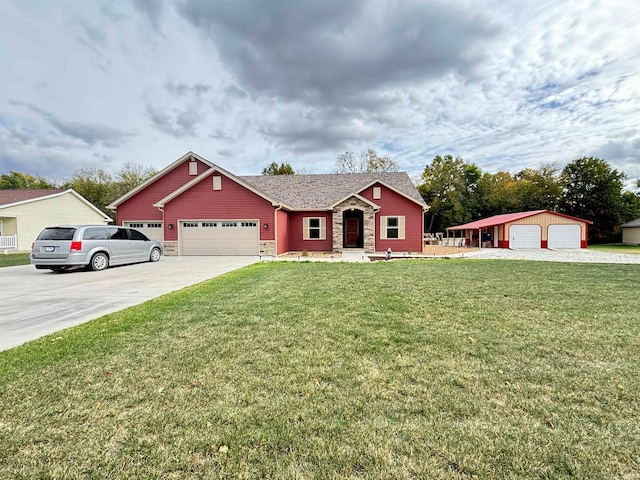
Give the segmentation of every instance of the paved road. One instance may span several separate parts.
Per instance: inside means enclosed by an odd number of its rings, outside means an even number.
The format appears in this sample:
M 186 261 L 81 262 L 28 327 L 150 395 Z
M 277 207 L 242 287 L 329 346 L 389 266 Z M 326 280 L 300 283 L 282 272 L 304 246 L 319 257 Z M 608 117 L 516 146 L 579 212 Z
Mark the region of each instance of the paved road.
M 148 300 L 256 262 L 260 257 L 190 257 L 163 257 L 158 263 L 147 263 L 111 268 L 101 272 L 75 271 L 58 274 L 45 270 L 36 270 L 32 265 L 0 268 L 0 350 L 4 350 L 62 329 L 77 325 L 110 313 L 144 302 Z

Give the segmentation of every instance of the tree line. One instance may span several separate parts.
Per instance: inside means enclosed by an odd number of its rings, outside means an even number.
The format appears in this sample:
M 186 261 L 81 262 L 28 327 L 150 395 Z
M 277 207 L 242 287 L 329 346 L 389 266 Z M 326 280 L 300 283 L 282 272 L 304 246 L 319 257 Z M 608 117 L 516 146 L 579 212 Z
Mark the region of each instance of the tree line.
M 613 168 L 605 160 L 592 157 L 582 157 L 571 162 L 562 169 L 552 163 L 542 164 L 537 168 L 527 168 L 515 173 L 504 171 L 493 173 L 484 172 L 476 165 L 453 155 L 435 156 L 425 168 L 418 182 L 418 189 L 430 208 L 426 214 L 425 231 L 433 233 L 443 231 L 448 227 L 462 224 L 494 215 L 523 211 L 547 209 L 592 221 L 589 231 L 589 240 L 593 242 L 619 241 L 619 225 L 640 217 L 640 179 L 635 184 L 635 191 L 625 190 L 626 174 Z M 15 171 L 0 175 L 0 189 L 28 189 L 71 188 L 107 214 L 114 215 L 106 206 L 157 173 L 155 169 L 127 162 L 114 176 L 99 168 L 87 168 L 76 171 L 70 179 L 61 184 L 54 184 L 41 177 Z M 387 156 L 381 156 L 371 149 L 358 153 L 346 152 L 336 156 L 335 173 L 367 173 L 399 171 L 399 164 Z M 273 162 L 263 169 L 262 175 L 294 175 L 295 171 L 290 164 Z
M 592 221 L 593 225 L 589 226 L 589 240 L 593 242 L 607 242 L 619 240 L 619 226 L 640 216 L 640 179 L 635 186 L 636 192 L 625 190 L 626 174 L 613 168 L 605 160 L 592 157 L 584 157 L 574 160 L 561 169 L 555 164 L 542 164 L 537 168 L 527 168 L 515 173 L 503 171 L 492 173 L 483 172 L 478 166 L 451 155 L 435 157 L 425 168 L 417 187 L 430 208 L 426 216 L 427 223 L 425 227 L 428 232 L 444 231 L 447 227 L 458 225 L 495 215 L 514 212 L 546 209 Z
M 114 218 L 114 213 L 105 207 L 124 194 L 142 183 L 155 174 L 155 169 L 128 162 L 114 176 L 99 168 L 86 168 L 76 171 L 69 180 L 62 183 L 52 183 L 42 177 L 20 172 L 12 171 L 7 174 L 0 174 L 0 189 L 72 189 L 106 214 Z

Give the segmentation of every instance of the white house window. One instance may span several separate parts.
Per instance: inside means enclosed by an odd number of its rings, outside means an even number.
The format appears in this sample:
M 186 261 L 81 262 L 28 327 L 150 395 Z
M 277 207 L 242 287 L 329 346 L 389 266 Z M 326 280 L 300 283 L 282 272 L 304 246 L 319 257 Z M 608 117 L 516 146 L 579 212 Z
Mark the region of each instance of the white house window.
M 377 200 L 381 199 L 381 187 L 373 187 L 373 199 Z
M 189 164 L 189 175 L 194 176 L 196 176 L 198 173 L 198 166 L 197 161 L 190 161 Z
M 380 239 L 405 239 L 405 216 L 380 216 Z
M 303 217 L 303 240 L 326 240 L 326 218 L 322 217 Z
M 218 191 L 222 189 L 222 183 L 221 181 L 222 177 L 220 176 L 213 176 L 213 190 L 218 190 Z

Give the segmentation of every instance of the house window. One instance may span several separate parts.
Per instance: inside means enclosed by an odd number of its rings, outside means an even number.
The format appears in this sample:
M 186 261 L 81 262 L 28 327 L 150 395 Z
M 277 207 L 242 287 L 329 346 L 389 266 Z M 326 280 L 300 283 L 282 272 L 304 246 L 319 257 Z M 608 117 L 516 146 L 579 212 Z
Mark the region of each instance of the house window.
M 374 200 L 378 200 L 381 199 L 381 187 L 373 187 L 373 198 Z
M 222 189 L 222 185 L 221 181 L 222 177 L 220 176 L 213 176 L 213 190 L 220 190 Z
M 380 216 L 380 239 L 405 239 L 405 216 Z
M 322 217 L 303 217 L 303 240 L 326 240 L 326 218 Z
M 196 176 L 198 173 L 198 166 L 197 161 L 190 161 L 189 164 L 189 175 L 194 176 Z

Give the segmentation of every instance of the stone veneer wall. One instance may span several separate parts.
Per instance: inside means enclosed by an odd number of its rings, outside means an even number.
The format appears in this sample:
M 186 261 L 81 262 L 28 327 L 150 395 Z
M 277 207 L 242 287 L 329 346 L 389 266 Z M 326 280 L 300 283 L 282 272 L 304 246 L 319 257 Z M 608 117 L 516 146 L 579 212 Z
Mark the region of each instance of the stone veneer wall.
M 267 256 L 275 256 L 275 241 L 260 241 L 260 255 Z
M 169 256 L 177 256 L 179 255 L 178 246 L 178 242 L 176 241 L 164 241 L 164 255 Z
M 366 253 L 374 253 L 375 245 L 375 212 L 372 206 L 355 197 L 351 197 L 335 207 L 332 213 L 333 247 L 333 252 L 339 253 L 343 251 L 343 214 L 345 210 L 357 209 L 363 211 L 363 221 L 364 249 Z

